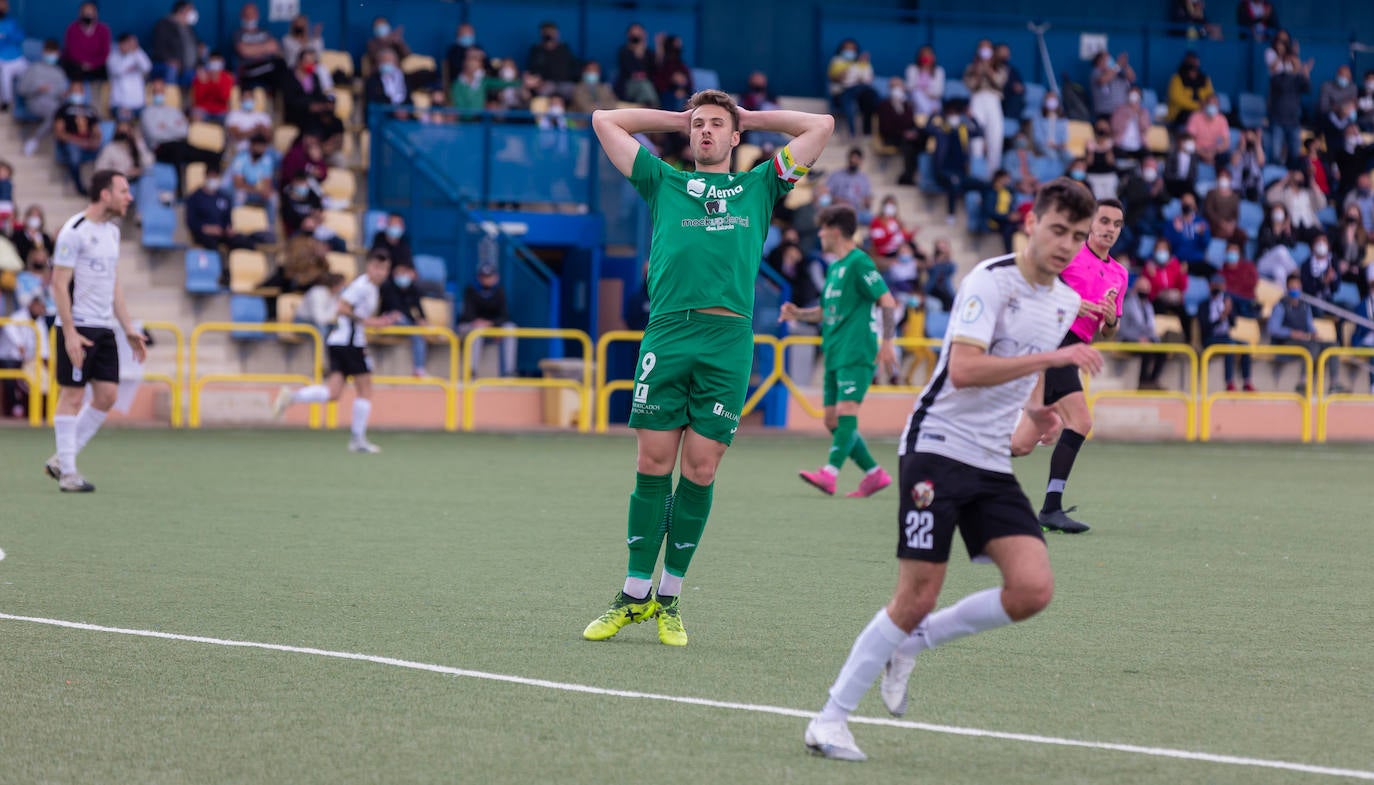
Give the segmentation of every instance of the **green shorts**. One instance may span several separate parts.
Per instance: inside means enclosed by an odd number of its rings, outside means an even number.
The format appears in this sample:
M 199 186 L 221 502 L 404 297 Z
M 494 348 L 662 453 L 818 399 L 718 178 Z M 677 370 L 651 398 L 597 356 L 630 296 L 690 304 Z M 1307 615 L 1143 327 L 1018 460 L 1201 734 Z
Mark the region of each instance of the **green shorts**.
M 862 402 L 874 376 L 875 367 L 871 365 L 857 365 L 825 370 L 823 385 L 823 405 L 827 407 L 835 405 L 839 401 L 849 401 Z
M 754 338 L 751 319 L 689 311 L 657 315 L 648 325 L 643 338 L 636 372 L 629 426 L 651 430 L 674 430 L 687 426 L 702 436 L 728 445 L 732 442 L 746 397 L 753 364 Z

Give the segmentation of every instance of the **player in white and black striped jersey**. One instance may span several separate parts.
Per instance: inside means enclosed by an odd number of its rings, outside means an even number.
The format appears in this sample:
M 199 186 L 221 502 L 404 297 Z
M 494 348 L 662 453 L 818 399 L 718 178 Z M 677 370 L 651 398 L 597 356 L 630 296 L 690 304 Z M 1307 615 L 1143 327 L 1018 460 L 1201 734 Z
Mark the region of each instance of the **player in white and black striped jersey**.
M 955 639 L 1029 618 L 1049 604 L 1054 580 L 1038 518 L 1011 470 L 1011 441 L 1017 418 L 1042 372 L 1051 367 L 1074 365 L 1094 373 L 1102 367 L 1101 355 L 1087 344 L 1060 345 L 1078 311 L 1080 296 L 1057 278 L 1085 242 L 1096 202 L 1083 185 L 1061 178 L 1040 188 L 1025 227 L 1030 240 L 1024 253 L 986 260 L 968 274 L 958 289 L 937 367 L 908 421 L 899 448 L 901 456 L 897 587 L 890 603 L 873 617 L 855 642 L 820 714 L 806 727 L 805 743 L 813 752 L 836 759 L 863 760 L 846 721 L 874 680 L 882 674 L 882 698 L 894 716 L 905 713 L 907 682 L 918 652 Z M 932 613 L 945 576 L 955 529 L 959 530 L 971 559 L 996 563 L 1002 573 L 1003 585 L 969 595 L 948 608 Z M 1054 430 L 1048 418 L 1041 432 Z
M 143 362 L 146 353 L 143 337 L 129 317 L 117 273 L 121 232 L 115 220 L 124 216 L 133 200 L 126 176 L 112 170 L 101 170 L 93 174 L 89 207 L 66 221 L 56 236 L 52 288 L 57 309 L 56 380 L 60 388 L 54 419 L 56 454 L 45 463 L 45 471 L 57 480 L 63 492 L 89 492 L 95 489 L 76 469 L 76 456 L 100 428 L 116 399 L 120 373 L 115 327 L 123 329 L 136 360 Z M 83 406 L 86 385 L 92 388 L 91 403 Z

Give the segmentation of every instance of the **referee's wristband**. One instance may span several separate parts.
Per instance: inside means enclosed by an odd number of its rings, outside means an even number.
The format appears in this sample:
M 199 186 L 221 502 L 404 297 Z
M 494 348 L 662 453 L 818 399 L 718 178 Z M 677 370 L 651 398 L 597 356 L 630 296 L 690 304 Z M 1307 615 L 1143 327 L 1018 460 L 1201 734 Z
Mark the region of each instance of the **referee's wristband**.
M 1114 329 L 1118 326 L 1120 319 L 1114 322 L 1106 322 L 1104 319 L 1104 326 L 1108 329 Z

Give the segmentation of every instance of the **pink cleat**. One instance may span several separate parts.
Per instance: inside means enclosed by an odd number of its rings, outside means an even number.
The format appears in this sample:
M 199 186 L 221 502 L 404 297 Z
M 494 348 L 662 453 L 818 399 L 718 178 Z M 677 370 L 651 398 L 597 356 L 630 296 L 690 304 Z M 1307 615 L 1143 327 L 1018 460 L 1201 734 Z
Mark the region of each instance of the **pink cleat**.
M 804 481 L 826 494 L 834 496 L 836 488 L 836 475 L 828 473 L 823 468 L 812 471 L 802 471 L 798 474 Z
M 846 498 L 864 498 L 872 495 L 892 484 L 892 478 L 883 468 L 878 467 L 874 472 L 865 474 L 856 490 L 847 494 Z

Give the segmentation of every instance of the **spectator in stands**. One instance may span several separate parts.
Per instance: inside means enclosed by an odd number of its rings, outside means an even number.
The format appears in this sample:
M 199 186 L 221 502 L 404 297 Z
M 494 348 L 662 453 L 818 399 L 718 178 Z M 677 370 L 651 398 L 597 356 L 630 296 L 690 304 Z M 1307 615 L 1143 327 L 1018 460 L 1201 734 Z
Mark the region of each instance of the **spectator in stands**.
M 44 226 L 45 220 L 43 209 L 39 204 L 32 204 L 25 210 L 23 221 L 15 226 L 13 231 L 9 236 L 20 258 L 27 259 L 34 248 L 41 248 L 45 253 L 45 258 L 54 252 L 54 243 L 52 238 L 45 230 Z
M 1319 90 L 1319 98 L 1317 110 L 1319 115 L 1325 115 L 1332 112 L 1348 101 L 1354 102 L 1358 99 L 1359 89 L 1352 79 L 1352 68 L 1347 64 L 1341 64 L 1336 70 L 1334 78 L 1323 83 Z
M 1142 93 L 1140 88 L 1133 86 L 1126 92 L 1126 100 L 1117 106 L 1111 114 L 1110 118 L 1115 154 L 1118 159 L 1140 159 L 1147 153 L 1146 140 L 1152 120 L 1148 111 L 1142 105 Z
M 277 160 L 275 152 L 270 149 L 270 140 L 265 135 L 251 138 L 248 151 L 235 154 L 228 171 L 229 180 L 234 206 L 252 205 L 265 207 L 270 217 L 278 213 L 276 188 Z
M 682 111 L 693 93 L 690 72 L 686 68 L 672 71 L 664 89 L 660 91 L 660 105 L 662 109 L 674 112 Z M 690 148 L 684 148 L 689 155 Z
M 1063 117 L 1059 95 L 1048 91 L 1043 100 L 1040 113 L 1032 118 L 1032 139 L 1036 154 L 1056 159 L 1065 167 L 1073 159 L 1067 148 L 1068 136 L 1068 121 Z
M 595 60 L 588 60 L 584 67 L 581 80 L 573 90 L 570 100 L 572 111 L 579 113 L 590 113 L 596 109 L 614 109 L 617 105 L 616 95 L 611 86 L 603 81 L 600 66 Z
M 1374 329 L 1357 324 L 1351 340 L 1351 345 L 1366 348 L 1374 348 Z M 1374 290 L 1365 294 L 1357 311 L 1364 319 L 1374 321 Z M 1370 393 L 1374 395 L 1374 362 L 1370 362 L 1369 375 Z
M 1201 328 L 1201 342 L 1204 349 L 1213 345 L 1238 345 L 1242 343 L 1231 335 L 1236 317 L 1231 300 L 1226 291 L 1225 277 L 1218 273 L 1209 277 L 1209 299 L 1203 306 L 1205 312 L 1199 310 L 1199 320 Z M 1235 368 L 1237 354 L 1223 354 L 1224 378 L 1227 391 L 1236 391 Z M 1242 353 L 1239 357 L 1243 389 L 1248 392 L 1254 391 L 1251 374 L 1251 355 Z
M 43 301 L 37 297 L 17 298 L 19 309 L 9 315 L 9 323 L 0 328 L 0 369 L 19 369 L 36 359 L 47 359 L 46 326 L 41 324 L 45 315 Z M 6 417 L 22 418 L 28 416 L 29 388 L 27 381 L 22 379 L 6 378 L 0 386 L 0 414 Z M 30 325 L 38 325 L 37 331 Z
M 1362 87 L 1357 97 L 1358 123 L 1362 131 L 1366 133 L 1374 133 L 1374 69 L 1365 71 Z
M 1184 55 L 1175 74 L 1171 77 L 1168 88 L 1168 120 L 1172 125 L 1185 126 L 1191 113 L 1200 109 L 1207 98 L 1215 93 L 1211 80 L 1201 69 L 1199 56 L 1193 52 L 1189 52 Z
M 1174 0 L 1171 13 L 1171 21 L 1177 26 L 1171 34 L 1180 35 L 1191 40 L 1205 39 L 1221 40 L 1221 26 L 1209 21 L 1205 7 L 1205 0 Z
M 153 45 L 151 54 L 155 64 L 154 75 L 170 83 L 185 87 L 189 85 L 200 60 L 201 45 L 194 28 L 199 19 L 198 11 L 189 0 L 177 0 L 172 7 L 171 13 L 157 22 L 153 32 Z
M 1330 237 L 1334 256 L 1340 265 L 1344 263 L 1346 272 L 1342 277 L 1355 283 L 1363 295 L 1370 285 L 1362 268 L 1370 237 L 1363 225 L 1363 219 L 1359 206 L 1355 203 L 1347 199 L 1340 223 L 1333 231 Z
M 1289 164 L 1297 159 L 1301 145 L 1302 96 L 1310 90 L 1310 72 L 1313 62 L 1302 63 L 1295 48 L 1279 56 L 1270 68 L 1268 107 L 1268 116 L 1271 132 L 1270 152 L 1275 162 L 1281 164 Z
M 376 54 L 377 70 L 365 80 L 364 97 L 366 105 L 370 108 L 375 105 L 398 107 L 406 106 L 410 101 L 406 78 L 399 65 L 396 52 L 389 49 L 380 49 Z M 392 116 L 403 119 L 407 116 L 406 112 L 398 109 L 392 112 Z
M 968 180 L 971 155 L 970 149 L 972 141 L 982 135 L 982 130 L 977 123 L 965 114 L 966 107 L 951 103 L 942 117 L 938 117 L 927 126 L 927 132 L 933 136 L 936 144 L 932 159 L 932 165 L 937 183 L 947 198 L 947 224 L 954 224 L 959 200 L 962 196 Z
M 1008 254 L 1012 253 L 1013 247 L 1012 237 L 1021 226 L 1021 213 L 1015 209 L 1016 200 L 1011 185 L 1011 174 L 1004 169 L 998 169 L 994 175 L 990 184 L 983 197 L 983 212 L 987 228 L 998 233 L 1003 240 L 1004 252 Z
M 1283 282 L 1289 273 L 1297 273 L 1298 265 L 1292 254 L 1297 242 L 1286 208 L 1281 202 L 1271 205 L 1269 219 L 1261 228 L 1257 242 L 1257 268 L 1261 277 L 1277 283 Z
M 1018 193 L 1028 196 L 1034 196 L 1039 186 L 1035 168 L 1036 160 L 1027 130 L 1023 130 L 1015 135 L 1012 140 L 1012 155 L 1015 161 L 1010 173 Z
M 494 89 L 498 80 L 488 74 L 486 67 L 486 55 L 482 50 L 475 47 L 469 47 L 466 51 L 465 60 L 459 70 L 455 72 L 450 89 L 450 104 L 457 111 L 480 111 L 485 107 L 487 94 L 490 89 Z
M 1219 175 L 1215 187 L 1208 193 L 1203 202 L 1203 215 L 1211 229 L 1213 237 L 1244 244 L 1249 238 L 1239 226 L 1240 195 L 1235 192 L 1230 173 L 1223 169 Z
M 281 218 L 287 238 L 299 234 L 307 220 L 313 216 L 317 221 L 322 219 L 323 202 L 319 192 L 311 186 L 307 172 L 304 168 L 295 170 L 290 176 L 283 176 L 284 183 L 280 193 Z
M 1278 30 L 1279 24 L 1277 14 L 1269 0 L 1239 0 L 1237 7 L 1237 24 L 1249 29 L 1255 40 L 1259 41 L 1266 40 Z
M 1000 167 L 1004 131 L 1002 101 L 1009 74 L 1005 64 L 999 64 L 994 57 L 995 51 L 989 39 L 981 39 L 978 44 L 972 60 L 963 73 L 963 81 L 971 94 L 969 116 L 977 123 L 983 134 L 985 154 L 989 172 Z
M 921 270 L 918 261 L 922 262 L 926 261 L 924 255 L 920 255 L 915 242 L 903 242 L 899 246 L 892 263 L 883 271 L 883 276 L 894 296 L 903 295 L 923 305 L 924 295 L 920 283 Z
M 365 52 L 361 61 L 361 75 L 365 77 L 372 75 L 378 70 L 380 53 L 385 50 L 390 50 L 394 56 L 394 62 L 399 63 L 413 52 L 404 39 L 404 26 L 392 27 L 386 17 L 378 16 L 373 20 L 372 29 L 373 36 L 368 39 Z
M 655 64 L 653 72 L 653 82 L 660 98 L 660 104 L 666 108 L 671 104 L 677 108 L 681 107 L 694 91 L 691 71 L 684 59 L 684 43 L 682 37 L 661 32 L 655 35 Z M 681 102 L 670 97 L 669 93 L 674 93 Z
M 469 51 L 475 49 L 483 52 L 484 56 L 483 65 L 487 65 L 485 59 L 485 49 L 478 41 L 475 28 L 471 23 L 466 22 L 459 25 L 457 29 L 454 43 L 450 44 L 446 50 L 444 58 L 444 84 L 446 88 L 463 72 Z
M 1207 278 L 1218 271 L 1206 259 L 1206 251 L 1211 239 L 1210 227 L 1197 210 L 1197 197 L 1190 192 L 1181 197 L 1180 214 L 1165 225 L 1163 234 L 1175 256 L 1187 266 L 1189 274 Z
M 769 88 L 767 75 L 761 71 L 755 71 L 750 74 L 746 92 L 742 93 L 739 104 L 741 108 L 751 111 L 765 111 L 779 109 L 778 98 Z M 784 146 L 789 138 L 785 135 L 776 132 L 762 131 L 746 131 L 742 137 L 744 142 L 761 146 L 770 145 L 775 149 Z
M 379 313 L 393 316 L 395 324 L 410 326 L 428 326 L 421 300 L 421 295 L 416 283 L 416 270 L 410 263 L 393 261 L 389 278 L 380 286 L 380 302 Z M 417 335 L 411 337 L 413 375 L 418 378 L 426 377 L 427 351 L 427 340 L 425 336 Z
M 936 116 L 941 110 L 945 87 L 946 73 L 942 66 L 937 64 L 934 49 L 927 44 L 918 49 L 913 62 L 906 67 L 904 81 L 912 102 L 915 114 L 922 115 L 928 118 Z
M 929 266 L 926 272 L 925 293 L 939 301 L 943 310 L 948 313 L 952 306 L 956 289 L 954 279 L 957 272 L 957 265 L 953 259 L 948 238 L 941 237 L 934 242 Z
M 872 85 L 874 74 L 869 54 L 860 51 L 858 43 L 853 39 L 845 39 L 840 43 L 831 59 L 827 69 L 832 107 L 844 118 L 849 136 L 856 137 L 860 126 L 866 136 L 871 133 L 871 117 L 878 104 L 878 96 Z
M 197 246 L 225 253 L 233 249 L 253 247 L 251 238 L 240 236 L 233 231 L 231 218 L 232 210 L 230 199 L 224 192 L 221 173 L 217 165 L 207 166 L 202 186 L 185 198 L 185 222 L 193 243 Z
M 1322 142 L 1315 136 L 1306 140 L 1302 143 L 1303 157 L 1296 167 L 1290 167 L 1305 172 L 1309 177 L 1313 188 L 1326 197 L 1330 197 L 1332 189 L 1328 168 L 1324 155 L 1320 152 Z
M 318 188 L 328 175 L 329 167 L 326 161 L 321 140 L 315 134 L 300 134 L 288 150 L 281 163 L 280 176 L 283 182 L 293 180 L 297 172 L 304 172 L 312 188 Z
M 225 118 L 224 125 L 228 149 L 234 154 L 247 149 L 249 140 L 254 136 L 272 134 L 272 117 L 265 109 L 270 107 L 259 107 L 252 93 L 241 96 L 238 106 L 230 109 Z
M 847 204 L 855 209 L 860 222 L 867 223 L 872 221 L 871 205 L 873 197 L 872 185 L 867 175 L 862 169 L 864 155 L 862 149 L 857 146 L 849 149 L 846 169 L 834 173 L 827 179 L 827 187 L 836 203 Z
M 878 216 L 873 217 L 869 227 L 869 242 L 876 262 L 880 269 L 892 262 L 900 246 L 913 238 L 915 229 L 908 229 L 901 220 L 896 197 L 890 194 L 883 198 Z
M 1189 334 L 1189 317 L 1185 308 L 1183 299 L 1188 286 L 1188 276 L 1185 267 L 1174 255 L 1169 242 L 1164 236 L 1156 240 L 1154 252 L 1143 264 L 1142 275 L 1150 279 L 1152 302 L 1155 312 L 1175 315 L 1183 326 L 1185 336 Z
M 1299 241 L 1308 242 L 1321 231 L 1321 223 L 1318 214 L 1328 203 L 1325 197 L 1310 181 L 1307 173 L 1301 170 L 1294 170 L 1272 184 L 1266 193 L 1266 201 L 1272 204 L 1283 204 L 1294 235 Z
M 465 336 L 474 329 L 494 327 L 512 328 L 517 326 L 510 318 L 506 293 L 501 285 L 498 267 L 492 262 L 483 262 L 477 266 L 475 283 L 467 285 L 463 293 L 462 307 L 458 322 L 459 336 Z M 482 339 L 475 344 L 469 358 L 473 375 L 477 375 L 482 353 L 482 347 L 488 341 L 497 340 L 501 341 L 501 358 L 500 367 L 502 375 L 516 371 L 516 339 L 512 336 L 498 339 Z
M 374 236 L 371 250 L 383 249 L 387 251 L 394 264 L 401 263 L 410 264 L 413 268 L 413 255 L 412 246 L 406 230 L 405 218 L 396 212 L 388 215 L 385 228 Z
M 1254 317 L 1258 311 L 1256 298 L 1259 275 L 1253 262 L 1242 257 L 1243 244 L 1233 241 L 1227 242 L 1221 274 L 1224 278 L 1226 292 L 1231 298 L 1235 315 L 1241 317 Z
M 1337 178 L 1337 187 L 1331 200 L 1333 204 L 1343 203 L 1349 193 L 1356 188 L 1360 175 L 1369 172 L 1374 161 L 1374 145 L 1364 145 L 1359 127 L 1352 123 L 1346 127 L 1341 146 L 1329 152 L 1333 171 Z
M 1150 155 L 1142 159 L 1140 169 L 1134 172 L 1128 171 L 1121 180 L 1117 195 L 1124 205 L 1124 225 L 1113 254 L 1118 250 L 1127 250 L 1133 253 L 1137 247 L 1136 243 L 1139 237 L 1152 234 L 1159 222 L 1160 212 L 1170 198 L 1159 175 L 1158 161 Z
M 1135 87 L 1136 75 L 1129 63 L 1127 54 L 1123 51 L 1114 60 L 1105 48 L 1096 55 L 1091 79 L 1093 88 L 1092 97 L 1094 113 L 1099 117 L 1113 117 L 1119 108 L 1125 105 L 1130 91 Z
M 119 38 L 117 48 L 108 56 L 107 67 L 110 84 L 110 105 L 112 113 L 118 119 L 136 118 L 141 112 L 145 103 L 146 79 L 152 69 L 152 61 L 140 47 L 136 35 L 124 32 Z
M 884 146 L 896 149 L 903 159 L 903 169 L 896 183 L 903 185 L 914 184 L 918 155 L 925 138 L 918 129 L 902 79 L 894 76 L 889 81 L 888 96 L 878 106 L 878 136 Z
M 1232 158 L 1230 170 L 1233 184 L 1237 186 L 1242 198 L 1249 201 L 1257 202 L 1261 200 L 1263 193 L 1263 168 L 1265 164 L 1265 155 L 1258 129 L 1243 129 L 1238 147 Z
M 1336 293 L 1339 288 L 1344 269 L 1333 256 L 1329 240 L 1323 232 L 1314 237 L 1311 246 L 1311 256 L 1298 268 L 1303 290 L 1309 296 L 1328 302 L 1334 301 Z
M 646 29 L 638 23 L 633 23 L 627 28 L 625 42 L 619 49 L 617 55 L 618 70 L 614 93 L 622 100 L 654 107 L 659 106 L 659 96 L 652 79 L 655 63 L 655 52 L 649 47 Z
M 348 280 L 338 273 L 326 272 L 319 277 L 306 291 L 295 313 L 294 322 L 312 325 L 323 335 L 336 325 L 339 300 L 339 296 Z
M 289 76 L 289 71 L 299 59 L 299 53 L 307 49 L 314 52 L 318 62 L 326 48 L 323 38 L 323 25 L 317 24 L 311 27 L 308 17 L 302 13 L 293 18 L 289 32 L 281 38 L 281 51 L 282 69 L 280 82 L 284 83 Z M 326 69 L 320 68 L 317 73 L 326 92 L 333 87 L 332 75 Z
M 94 171 L 108 169 L 119 172 L 125 176 L 131 186 L 135 185 L 144 172 L 151 168 L 155 161 L 136 124 L 128 120 L 117 121 L 112 139 L 102 147 L 95 159 Z
M 1365 172 L 1358 175 L 1355 187 L 1351 193 L 1347 194 L 1342 205 L 1347 212 L 1353 204 L 1360 210 L 1365 231 L 1374 236 L 1374 183 L 1369 172 Z
M 41 140 L 52 132 L 55 115 L 67 95 L 70 83 L 64 71 L 58 64 L 60 55 L 58 42 L 49 38 L 44 44 L 41 60 L 30 65 L 20 77 L 16 90 L 25 100 L 27 110 L 40 118 L 41 122 L 24 142 L 23 152 L 26 157 L 30 157 L 36 152 Z
M 1002 109 L 1004 118 L 1011 118 L 1010 128 L 1004 126 L 1003 135 L 1008 136 L 1007 131 L 1015 131 L 1025 110 L 1025 84 L 1019 71 L 1011 61 L 1011 49 L 1007 43 L 997 43 L 994 48 L 994 59 L 995 67 L 1006 72 L 1006 77 L 1003 87 Z M 992 168 L 1000 164 L 1000 155 Z
M 1226 117 L 1221 111 L 1219 98 L 1215 94 L 1208 97 L 1204 103 L 1202 112 L 1194 112 L 1190 117 L 1186 127 L 1189 134 L 1196 143 L 1196 152 L 1200 161 L 1220 169 L 1228 165 L 1230 157 L 1230 127 Z
M 1321 115 L 1317 127 L 1324 140 L 1327 152 L 1331 153 L 1342 148 L 1346 128 L 1353 128 L 1358 132 L 1356 101 L 1353 97 L 1335 105 L 1327 112 Z
M 197 69 L 191 91 L 192 98 L 191 118 L 196 121 L 205 121 L 222 123 L 228 112 L 235 81 L 234 76 L 226 71 L 224 57 L 217 52 L 212 52 L 203 67 Z
M 321 78 L 316 74 L 319 70 L 317 55 L 313 50 L 306 49 L 301 52 L 291 77 L 287 79 L 283 91 L 284 117 L 286 124 L 295 126 L 305 132 L 313 132 L 325 141 L 326 150 L 331 149 L 330 139 L 341 138 L 344 130 L 342 122 L 336 117 L 332 98 L 324 92 Z
M 21 301 L 35 297 L 43 303 L 46 317 L 45 327 L 51 325 L 56 320 L 57 312 L 51 284 L 52 278 L 51 252 L 41 245 L 34 245 L 29 248 L 24 256 L 26 263 L 25 269 L 16 274 L 15 291 L 16 300 Z
M 329 272 L 327 261 L 327 247 L 312 235 L 317 227 L 307 220 L 302 232 L 287 240 L 284 261 L 258 286 L 269 289 L 275 288 L 282 294 L 306 292 L 322 281 Z M 276 320 L 276 297 L 267 299 L 269 321 Z
M 14 102 L 14 84 L 24 72 L 29 64 L 23 53 L 22 46 L 26 36 L 18 20 L 9 16 L 9 0 L 0 0 L 0 111 L 7 111 Z
M 1177 134 L 1175 147 L 1166 158 L 1163 173 L 1166 190 L 1175 198 L 1180 198 L 1185 194 L 1190 194 L 1195 192 L 1198 173 L 1197 166 L 1199 162 L 1196 155 L 1196 141 L 1185 131 Z
M 1267 331 L 1272 344 L 1279 345 L 1299 346 L 1306 349 L 1315 364 L 1322 351 L 1333 345 L 1317 340 L 1314 317 L 1311 308 L 1302 298 L 1303 291 L 1300 274 L 1293 272 L 1286 277 L 1286 294 L 1274 306 L 1267 323 Z M 1344 388 L 1337 383 L 1337 376 L 1341 364 L 1337 362 L 1328 363 L 1329 382 L 1328 392 L 1345 392 Z M 1307 392 L 1304 383 L 1299 382 L 1298 392 Z
M 106 81 L 107 76 L 107 61 L 111 51 L 112 37 L 110 28 L 98 19 L 98 10 L 95 2 L 83 2 L 79 8 L 77 19 L 70 23 L 66 29 L 61 62 L 70 80 L 82 82 Z
M 1118 163 L 1115 156 L 1115 143 L 1110 122 L 1106 117 L 1098 117 L 1094 124 L 1094 135 L 1087 140 L 1085 147 L 1086 175 L 1087 183 L 1097 198 L 1115 198 L 1119 187 Z
M 144 109 L 141 118 L 142 136 L 153 151 L 157 161 L 171 164 L 177 167 L 179 174 L 186 164 L 197 161 L 218 166 L 221 156 L 221 151 L 202 150 L 191 145 L 187 142 L 188 125 L 185 113 L 166 104 L 166 86 L 162 79 L 155 77 L 151 83 L 151 104 Z
M 80 168 L 83 163 L 94 159 L 103 141 L 98 116 L 93 108 L 89 106 L 84 85 L 74 81 L 69 88 L 66 101 L 57 109 L 54 126 L 58 161 L 66 168 L 75 188 L 80 195 L 85 196 L 87 192 L 81 178 Z
M 237 63 L 237 80 L 244 92 L 261 87 L 274 95 L 279 89 L 286 72 L 281 46 L 274 36 L 260 25 L 260 17 L 257 5 L 250 1 L 241 7 L 239 28 L 233 32 L 233 45 Z
M 567 43 L 561 40 L 559 27 L 553 21 L 544 21 L 539 25 L 540 41 L 529 48 L 525 70 L 541 79 L 542 95 L 549 95 L 556 92 L 566 99 L 570 97 L 581 72 L 582 65 Z M 658 54 L 661 59 L 665 53 L 659 50 Z M 680 40 L 677 54 L 680 54 Z
M 1153 344 L 1159 342 L 1151 299 L 1151 285 L 1149 277 L 1142 275 L 1136 278 L 1131 295 L 1124 298 L 1116 340 L 1125 343 Z M 1163 353 L 1141 352 L 1138 382 L 1138 390 L 1156 390 L 1161 389 L 1158 380 L 1167 358 Z

